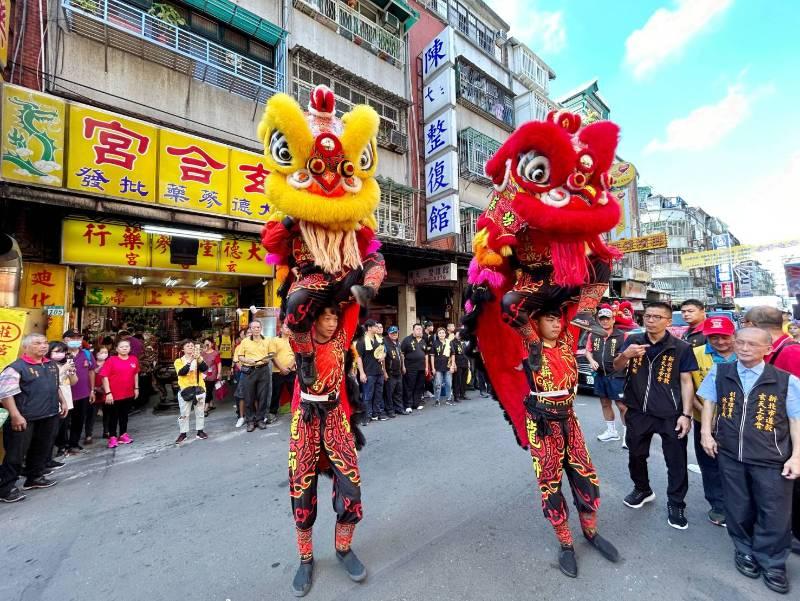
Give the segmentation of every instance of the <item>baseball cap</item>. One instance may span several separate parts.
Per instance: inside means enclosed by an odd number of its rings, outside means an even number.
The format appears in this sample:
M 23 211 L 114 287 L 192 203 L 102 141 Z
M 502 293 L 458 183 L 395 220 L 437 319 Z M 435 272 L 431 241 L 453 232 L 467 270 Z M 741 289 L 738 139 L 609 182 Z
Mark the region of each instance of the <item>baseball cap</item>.
M 712 316 L 705 320 L 702 325 L 702 333 L 707 336 L 716 334 L 721 335 L 735 335 L 735 326 L 729 318 L 722 316 Z
M 388 333 L 390 334 L 399 332 L 399 330 L 397 326 L 390 326 L 388 329 Z
M 599 310 L 597 314 L 598 318 L 606 317 L 611 318 L 613 317 L 613 313 L 611 309 L 607 308 L 603 308 Z

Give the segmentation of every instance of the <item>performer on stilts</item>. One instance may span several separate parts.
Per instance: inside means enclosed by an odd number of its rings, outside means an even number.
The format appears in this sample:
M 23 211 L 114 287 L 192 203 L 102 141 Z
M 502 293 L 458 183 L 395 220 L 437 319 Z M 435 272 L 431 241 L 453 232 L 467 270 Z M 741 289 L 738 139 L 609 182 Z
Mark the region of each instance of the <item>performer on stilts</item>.
M 305 596 L 311 587 L 313 572 L 312 530 L 318 505 L 317 482 L 320 472 L 333 478 L 333 506 L 337 516 L 335 539 L 336 555 L 353 581 L 362 582 L 368 572 L 350 547 L 355 527 L 362 517 L 357 449 L 364 445 L 355 414 L 360 413 L 358 389 L 348 390 L 351 344 L 358 324 L 359 308 L 367 305 L 379 289 L 387 271 L 374 233 L 377 228 L 374 213 L 380 200 L 380 189 L 376 181 L 378 116 L 370 106 L 358 105 L 339 119 L 336 115 L 334 93 L 324 85 L 311 91 L 307 113 L 288 95 L 278 94 L 269 99 L 258 131 L 265 147 L 265 163 L 270 172 L 264 183 L 270 216 L 262 232 L 262 243 L 268 251 L 267 261 L 277 266 L 276 279 L 280 282 L 281 316 L 292 332 L 291 343 L 297 358 L 298 377 L 293 396 L 289 462 L 289 483 L 300 561 L 293 583 L 294 595 Z

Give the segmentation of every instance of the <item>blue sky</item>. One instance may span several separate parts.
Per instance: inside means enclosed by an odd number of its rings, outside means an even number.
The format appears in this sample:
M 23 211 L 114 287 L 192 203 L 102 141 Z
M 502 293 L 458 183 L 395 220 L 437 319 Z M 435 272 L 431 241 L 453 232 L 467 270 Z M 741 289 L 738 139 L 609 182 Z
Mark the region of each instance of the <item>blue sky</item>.
M 726 221 L 744 244 L 800 238 L 800 108 L 800 3 L 793 0 L 636 0 L 599 2 L 590 0 L 489 0 L 489 4 L 512 25 L 512 33 L 524 41 L 554 69 L 558 78 L 550 84 L 553 99 L 597 76 L 601 94 L 611 107 L 611 119 L 622 127 L 620 155 L 637 165 L 641 184 L 651 184 L 658 193 L 678 195 Z

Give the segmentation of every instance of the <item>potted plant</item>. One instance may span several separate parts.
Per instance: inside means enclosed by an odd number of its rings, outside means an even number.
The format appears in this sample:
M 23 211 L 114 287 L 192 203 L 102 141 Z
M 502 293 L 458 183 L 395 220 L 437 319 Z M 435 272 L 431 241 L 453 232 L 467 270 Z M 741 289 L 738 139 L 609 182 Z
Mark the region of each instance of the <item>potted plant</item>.
M 77 8 L 87 13 L 97 15 L 101 13 L 100 0 L 71 0 L 70 5 L 75 8 Z
M 175 29 L 186 26 L 187 22 L 179 11 L 172 5 L 159 2 L 155 2 L 147 13 L 154 18 L 146 20 L 146 25 L 147 35 L 163 43 L 171 46 L 175 46 Z M 165 23 L 173 27 L 166 27 L 162 24 Z

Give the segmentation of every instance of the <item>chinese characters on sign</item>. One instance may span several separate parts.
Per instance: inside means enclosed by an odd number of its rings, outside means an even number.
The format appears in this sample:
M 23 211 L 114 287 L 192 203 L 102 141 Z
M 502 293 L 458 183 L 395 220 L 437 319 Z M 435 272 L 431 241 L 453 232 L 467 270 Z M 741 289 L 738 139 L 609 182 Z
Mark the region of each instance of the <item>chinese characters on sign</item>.
M 425 168 L 425 174 L 426 198 L 430 200 L 445 193 L 453 193 L 458 192 L 458 154 L 454 151 L 450 151 L 428 162 Z
M 456 263 L 446 263 L 420 269 L 409 271 L 408 276 L 408 283 L 412 285 L 424 284 L 438 282 L 444 282 L 457 281 L 457 267 Z
M 426 46 L 421 55 L 423 72 L 423 81 L 427 81 L 430 77 L 442 68 L 452 68 L 454 57 L 454 37 L 452 27 L 447 27 L 441 32 Z
M 230 204 L 228 210 L 229 215 L 236 217 L 266 221 L 269 208 L 266 201 L 265 192 L 265 180 L 269 174 L 264 165 L 263 156 L 232 148 L 230 156 L 230 187 L 229 194 Z
M 20 352 L 20 346 L 25 326 L 26 314 L 24 310 L 5 308 L 0 308 L 0 371 L 17 358 Z
M 725 282 L 721 283 L 721 296 L 724 298 L 735 298 L 735 286 L 733 281 L 729 282 Z
M 427 204 L 426 213 L 426 228 L 427 240 L 433 240 L 445 236 L 460 233 L 459 204 L 457 195 L 451 195 Z
M 24 262 L 19 302 L 19 306 L 31 309 L 47 310 L 54 306 L 62 308 L 61 315 L 53 315 L 48 318 L 47 335 L 49 340 L 60 339 L 64 330 L 64 322 L 63 307 L 69 306 L 68 289 L 68 266 Z
M 429 81 L 423 84 L 423 110 L 424 118 L 427 120 L 443 109 L 448 106 L 455 106 L 456 101 L 455 74 L 454 68 L 444 70 Z
M 157 128 L 145 123 L 82 105 L 72 104 L 70 108 L 67 188 L 79 191 L 147 202 L 155 202 L 157 161 Z
M 645 236 L 633 238 L 617 240 L 609 243 L 610 246 L 614 246 L 623 253 L 627 253 L 658 249 L 667 247 L 667 234 L 663 232 L 659 232 Z
M 101 284 L 88 286 L 85 302 L 87 306 L 108 306 L 132 308 L 148 307 L 169 308 L 183 308 L 194 307 L 203 308 L 226 307 L 236 307 L 238 303 L 238 294 L 236 290 L 217 289 L 136 287 L 127 285 Z
M 446 149 L 457 148 L 456 121 L 456 114 L 454 109 L 450 109 L 432 118 L 432 119 L 424 125 L 425 159 L 426 160 Z

